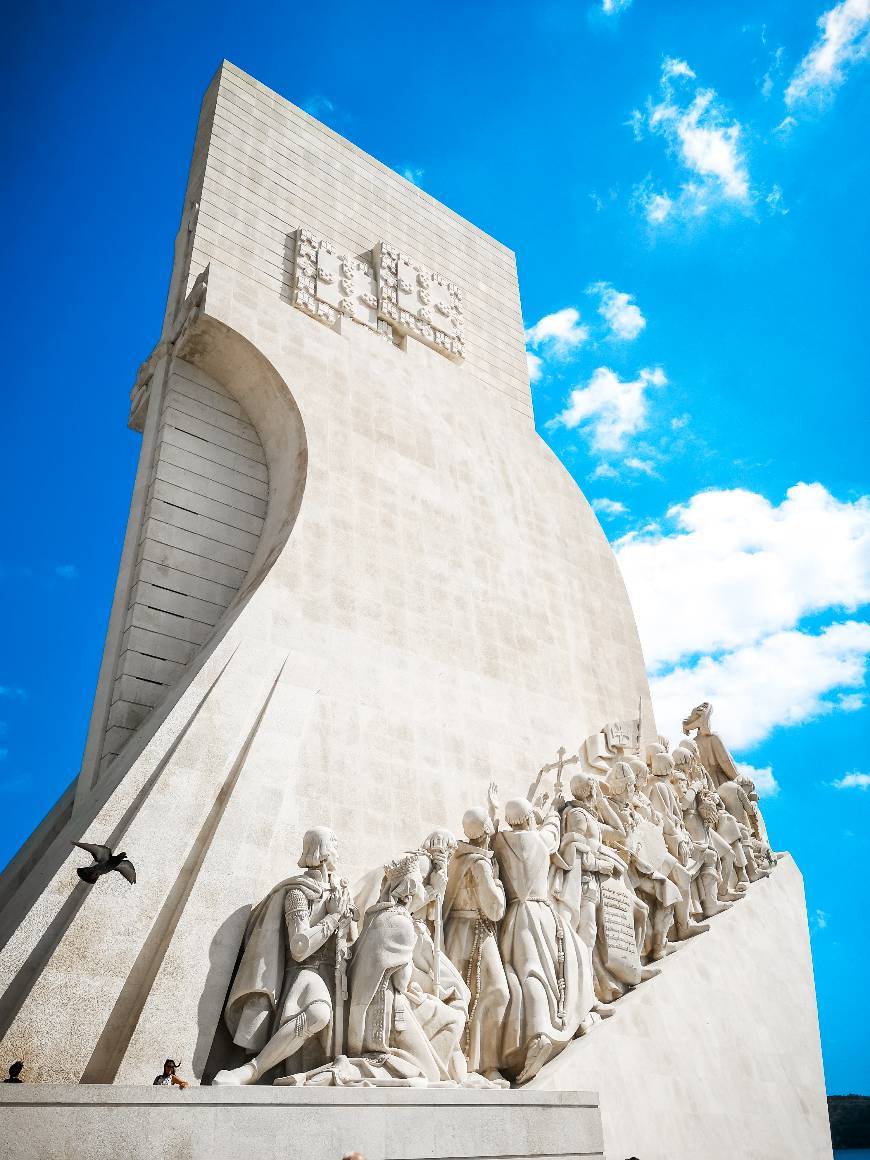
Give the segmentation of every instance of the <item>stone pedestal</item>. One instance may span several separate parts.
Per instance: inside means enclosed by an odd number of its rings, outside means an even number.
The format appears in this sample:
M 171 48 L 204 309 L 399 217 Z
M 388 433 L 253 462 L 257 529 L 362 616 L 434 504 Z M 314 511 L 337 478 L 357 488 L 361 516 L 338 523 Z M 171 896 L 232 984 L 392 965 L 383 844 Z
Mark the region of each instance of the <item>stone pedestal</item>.
M 597 1095 L 583 1092 L 557 1093 L 444 1089 L 387 1089 L 190 1088 L 186 1090 L 112 1085 L 0 1087 L 0 1157 L 4 1160 L 31 1160 L 35 1157 L 86 1157 L 90 1160 L 260 1160 L 335 1160 L 356 1149 L 369 1160 L 570 1160 L 604 1157 Z

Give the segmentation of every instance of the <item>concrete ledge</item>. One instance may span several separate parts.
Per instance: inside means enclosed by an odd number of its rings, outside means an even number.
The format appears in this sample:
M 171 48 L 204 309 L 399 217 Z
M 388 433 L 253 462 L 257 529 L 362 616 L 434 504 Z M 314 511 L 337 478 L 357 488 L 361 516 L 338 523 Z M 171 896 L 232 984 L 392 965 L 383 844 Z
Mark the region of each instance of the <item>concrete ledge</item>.
M 265 1087 L 226 1089 L 207 1087 L 180 1089 L 103 1085 L 8 1085 L 0 1088 L 0 1156 L 4 1160 L 64 1160 L 86 1156 L 91 1160 L 243 1160 L 277 1157 L 303 1160 L 338 1160 L 348 1151 L 359 1150 L 370 1160 L 576 1160 L 582 1157 L 604 1159 L 598 1097 L 592 1092 L 488 1091 L 453 1089 L 296 1089 Z

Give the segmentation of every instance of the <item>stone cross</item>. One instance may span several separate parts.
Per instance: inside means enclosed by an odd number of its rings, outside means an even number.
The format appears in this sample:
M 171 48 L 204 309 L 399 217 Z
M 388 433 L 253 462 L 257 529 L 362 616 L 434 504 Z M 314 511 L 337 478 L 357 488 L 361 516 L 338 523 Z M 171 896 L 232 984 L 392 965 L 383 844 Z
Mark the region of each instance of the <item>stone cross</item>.
M 562 786 L 562 773 L 565 766 L 579 762 L 579 755 L 574 755 L 570 758 L 566 757 L 566 749 L 562 745 L 557 751 L 557 760 L 541 768 L 540 775 L 556 770 L 556 777 L 554 789 L 554 795 L 558 793 Z

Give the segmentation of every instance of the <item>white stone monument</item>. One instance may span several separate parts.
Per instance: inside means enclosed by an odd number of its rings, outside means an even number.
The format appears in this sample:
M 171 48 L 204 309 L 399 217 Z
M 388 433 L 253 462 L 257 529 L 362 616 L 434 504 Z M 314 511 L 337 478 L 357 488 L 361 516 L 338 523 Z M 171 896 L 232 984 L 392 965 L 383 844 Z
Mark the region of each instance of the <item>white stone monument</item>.
M 312 1160 L 356 1149 L 371 1157 L 598 1156 L 779 1156 L 769 1140 L 787 1123 L 791 1157 L 830 1156 L 800 878 L 775 862 L 748 789 L 737 822 L 694 755 L 708 816 L 732 827 L 716 845 L 694 813 L 692 838 L 679 817 L 686 780 L 666 792 L 673 816 L 663 820 L 632 771 L 656 737 L 640 643 L 616 561 L 584 496 L 534 430 L 514 258 L 509 250 L 227 62 L 203 99 L 161 337 L 134 381 L 130 421 L 143 443 L 84 759 L 78 777 L 0 879 L 0 1033 L 4 1058 L 25 1060 L 28 1086 L 0 1088 L 0 1127 L 9 1157 L 62 1156 L 84 1140 L 92 1157 L 165 1155 L 168 1139 L 189 1158 L 273 1155 L 282 1137 Z M 667 1028 L 635 1058 L 651 1058 L 646 1084 L 630 1080 L 624 1011 L 651 1011 L 642 1026 Z M 718 946 L 707 952 L 702 912 L 694 866 L 704 865 L 706 894 L 739 901 L 713 920 Z M 561 773 L 568 764 L 584 771 L 584 802 L 569 804 Z M 192 1086 L 150 1086 L 168 1056 Z M 672 950 L 686 977 L 676 1002 L 665 985 Z M 733 1151 L 723 1150 L 720 1118 L 732 1124 Z M 753 1078 L 759 1104 L 745 1114 Z M 619 765 L 621 797 L 608 790 Z

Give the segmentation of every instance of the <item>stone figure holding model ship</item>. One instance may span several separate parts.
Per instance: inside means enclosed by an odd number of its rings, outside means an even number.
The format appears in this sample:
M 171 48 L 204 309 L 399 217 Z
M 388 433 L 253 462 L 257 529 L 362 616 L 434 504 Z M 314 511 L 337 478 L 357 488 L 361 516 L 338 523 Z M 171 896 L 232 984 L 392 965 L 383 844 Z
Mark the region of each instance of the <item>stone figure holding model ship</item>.
M 233 981 L 224 1016 L 235 1043 L 253 1054 L 253 1058 L 238 1068 L 219 1072 L 212 1082 L 216 1085 L 243 1085 L 256 1083 L 263 1075 L 282 1063 L 293 1071 L 323 1063 L 332 1055 L 336 1001 L 341 1002 L 342 994 L 336 994 L 336 978 L 341 972 L 344 943 L 352 943 L 356 935 L 356 913 L 346 882 L 337 876 L 337 838 L 331 830 L 320 826 L 306 832 L 299 864 L 304 872 L 280 883 L 251 913 L 244 938 L 244 950 Z

